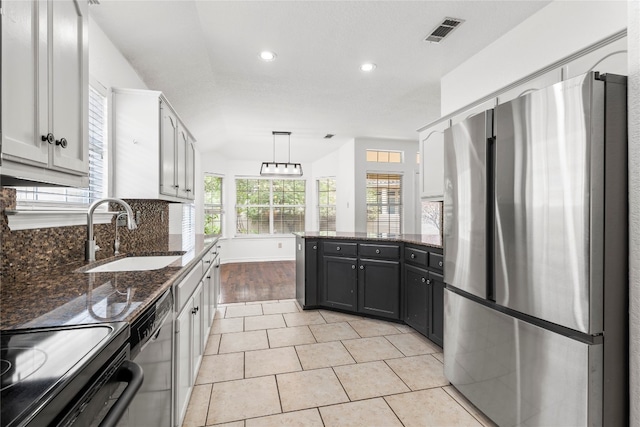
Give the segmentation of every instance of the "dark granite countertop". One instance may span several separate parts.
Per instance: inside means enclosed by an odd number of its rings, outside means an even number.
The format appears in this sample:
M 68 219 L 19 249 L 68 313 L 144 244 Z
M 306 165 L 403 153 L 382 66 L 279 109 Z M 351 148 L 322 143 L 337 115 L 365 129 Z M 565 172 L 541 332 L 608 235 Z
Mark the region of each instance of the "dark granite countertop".
M 139 253 L 126 254 L 94 262 L 78 261 L 48 271 L 44 274 L 35 274 L 22 281 L 13 283 L 2 283 L 1 296 L 0 330 L 17 329 L 123 321 L 131 322 L 147 307 L 151 304 L 177 281 L 181 279 L 218 239 L 200 235 L 196 236 L 194 248 L 186 252 L 182 251 L 182 235 L 169 235 L 169 252 Z M 89 273 L 82 272 L 117 259 L 136 255 L 182 255 L 179 259 L 163 269 L 144 271 Z
M 380 234 L 360 232 L 298 232 L 294 235 L 304 238 L 317 238 L 330 239 L 353 240 L 366 240 L 394 242 L 401 242 L 427 246 L 435 248 L 442 248 L 442 245 L 438 237 L 418 234 Z

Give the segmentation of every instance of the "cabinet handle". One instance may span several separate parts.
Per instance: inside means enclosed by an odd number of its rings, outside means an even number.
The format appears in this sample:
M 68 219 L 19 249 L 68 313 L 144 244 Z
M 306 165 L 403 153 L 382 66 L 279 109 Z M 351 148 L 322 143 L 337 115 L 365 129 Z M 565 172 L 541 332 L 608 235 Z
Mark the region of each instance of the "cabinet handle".
M 315 244 L 313 247 L 313 250 L 316 250 L 317 248 L 317 247 Z
M 55 139 L 53 134 L 51 133 L 46 134 L 48 135 L 43 135 L 41 136 L 41 140 L 50 143 L 48 144 L 53 144 Z
M 194 307 L 191 312 L 195 315 L 199 310 L 199 306 L 195 307 Z
M 380 250 L 378 249 L 376 249 L 375 253 L 378 254 L 380 254 Z
M 354 265 L 352 265 L 352 269 L 356 269 L 356 266 Z
M 210 279 L 211 279 L 211 276 L 208 276 L 205 278 Z
M 339 247 L 338 245 L 336 248 L 337 251 L 340 251 L 341 249 L 340 245 Z
M 183 191 L 187 192 L 191 192 L 193 190 L 189 189 L 186 189 Z
M 209 264 L 211 263 L 211 260 L 205 260 L 204 263 Z
M 410 255 L 411 259 L 415 259 L 415 254 L 413 253 L 411 253 L 411 257 Z
M 67 147 L 68 143 L 66 139 L 67 138 L 61 138 L 60 140 L 56 140 L 55 143 L 55 144 L 61 146 L 63 149 Z
M 360 270 L 364 270 L 364 266 L 362 265 L 360 265 Z
M 442 267 L 443 266 L 443 262 L 441 261 L 438 262 L 439 267 Z
M 425 283 L 427 281 L 423 276 L 421 279 L 422 283 Z

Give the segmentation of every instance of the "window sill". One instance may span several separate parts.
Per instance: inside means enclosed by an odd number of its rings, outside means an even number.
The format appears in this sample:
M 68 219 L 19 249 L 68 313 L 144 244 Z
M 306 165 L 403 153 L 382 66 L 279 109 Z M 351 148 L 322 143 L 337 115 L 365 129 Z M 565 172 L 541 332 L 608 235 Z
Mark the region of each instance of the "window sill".
M 72 209 L 64 210 L 28 210 L 20 209 L 18 210 L 6 210 L 8 221 L 9 229 L 13 231 L 32 229 L 61 227 L 70 226 L 87 225 L 87 210 Z M 95 211 L 93 218 L 93 224 L 105 224 L 111 222 L 113 216 L 119 212 L 105 211 Z

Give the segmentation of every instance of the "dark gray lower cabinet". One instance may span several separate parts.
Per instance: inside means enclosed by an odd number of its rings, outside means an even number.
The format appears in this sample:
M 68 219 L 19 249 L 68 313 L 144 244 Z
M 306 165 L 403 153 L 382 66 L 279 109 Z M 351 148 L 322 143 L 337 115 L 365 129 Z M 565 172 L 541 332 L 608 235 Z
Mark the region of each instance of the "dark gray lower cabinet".
M 358 290 L 358 312 L 394 319 L 400 319 L 400 261 L 375 260 L 359 259 Z
M 444 293 L 445 285 L 443 280 L 443 276 L 432 272 L 429 272 L 429 326 L 428 338 L 442 347 L 443 345 L 443 336 L 444 330 L 443 326 L 444 320 Z
M 407 324 L 423 334 L 438 345 L 443 346 L 443 322 L 444 285 L 443 276 L 411 265 L 405 265 L 405 314 L 404 319 Z
M 429 291 L 427 283 L 429 276 L 428 271 L 409 265 L 405 265 L 405 315 L 404 319 L 407 324 L 423 334 L 427 336 L 429 332 L 429 322 L 428 309 Z
M 357 311 L 357 292 L 356 292 L 358 269 L 357 268 L 357 259 L 353 258 L 334 256 L 323 256 L 323 282 L 320 305 L 352 311 Z

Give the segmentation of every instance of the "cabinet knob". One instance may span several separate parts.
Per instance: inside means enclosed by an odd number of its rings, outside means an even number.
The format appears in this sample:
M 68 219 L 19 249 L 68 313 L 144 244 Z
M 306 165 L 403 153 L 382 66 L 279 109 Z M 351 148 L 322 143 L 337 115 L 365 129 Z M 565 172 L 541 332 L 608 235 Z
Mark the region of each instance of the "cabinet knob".
M 443 266 L 443 262 L 441 261 L 438 262 L 439 267 L 442 267 Z
M 211 276 L 206 276 L 207 279 L 211 279 Z
M 376 249 L 375 252 L 376 254 L 380 254 L 380 250 L 378 249 Z
M 48 135 L 43 135 L 41 136 L 41 140 L 50 143 L 48 144 L 53 144 L 55 139 L 53 134 L 51 133 L 46 134 Z
M 55 143 L 55 144 L 61 146 L 63 149 L 67 147 L 68 143 L 66 139 L 67 138 L 61 138 L 60 140 L 56 140 Z
M 340 251 L 341 249 L 340 245 L 339 247 L 338 245 L 336 248 L 337 251 Z
M 211 260 L 205 260 L 204 263 L 209 264 L 211 263 Z
M 352 269 L 356 269 L 356 266 L 354 265 L 352 265 Z
M 429 279 L 427 279 L 426 282 L 427 285 L 430 285 L 431 284 L 431 280 Z
M 423 276 L 421 279 L 422 283 L 425 283 L 427 281 Z
M 179 185 L 173 185 L 173 188 L 177 188 L 175 189 L 179 188 Z
M 411 257 L 410 255 L 411 259 L 415 259 L 415 254 L 413 253 L 411 253 Z
M 317 248 L 317 247 L 315 244 L 313 247 L 313 250 L 316 250 Z
M 360 270 L 364 270 L 364 265 L 360 265 Z

